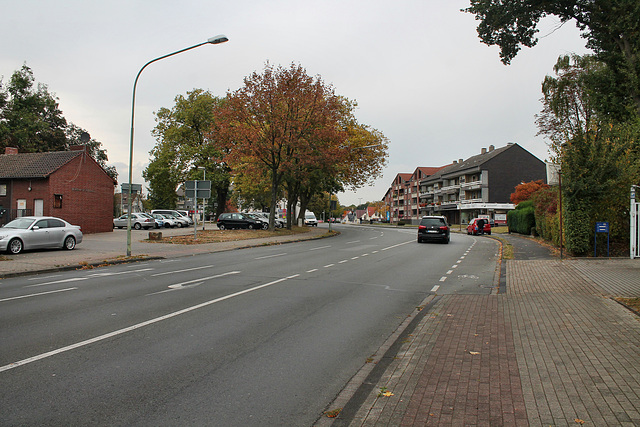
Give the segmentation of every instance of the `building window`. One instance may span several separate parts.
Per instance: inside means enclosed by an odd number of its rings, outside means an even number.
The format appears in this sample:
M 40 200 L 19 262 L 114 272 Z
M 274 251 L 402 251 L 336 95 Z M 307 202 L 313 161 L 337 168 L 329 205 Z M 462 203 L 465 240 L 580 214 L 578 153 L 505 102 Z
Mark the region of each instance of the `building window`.
M 63 196 L 60 194 L 54 194 L 54 202 L 53 207 L 56 208 L 62 208 L 62 202 Z
M 7 185 L 5 184 L 0 184 L 0 196 L 6 196 L 7 194 Z

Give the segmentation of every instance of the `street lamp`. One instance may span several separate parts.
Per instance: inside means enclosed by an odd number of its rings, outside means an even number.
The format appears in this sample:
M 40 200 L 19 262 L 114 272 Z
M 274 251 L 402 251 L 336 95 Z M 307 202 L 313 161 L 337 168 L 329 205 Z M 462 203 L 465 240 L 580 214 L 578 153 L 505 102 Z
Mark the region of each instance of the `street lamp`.
M 202 219 L 203 225 L 202 229 L 205 230 L 205 216 L 206 202 L 204 197 L 203 196 L 202 215 Z M 206 167 L 199 166 L 197 170 L 203 170 L 203 181 L 206 181 Z M 196 204 L 197 202 L 197 188 L 196 191 L 196 195 L 195 193 L 196 199 Z
M 132 188 L 132 175 L 133 153 L 134 125 L 136 88 L 138 80 L 143 70 L 149 65 L 155 62 L 178 54 L 201 46 L 207 44 L 219 44 L 229 41 L 226 36 L 221 34 L 210 38 L 205 42 L 200 43 L 154 59 L 146 63 L 139 71 L 135 79 L 133 87 L 131 121 L 130 144 L 128 180 L 129 186 L 127 225 L 127 256 L 131 256 L 131 232 Z

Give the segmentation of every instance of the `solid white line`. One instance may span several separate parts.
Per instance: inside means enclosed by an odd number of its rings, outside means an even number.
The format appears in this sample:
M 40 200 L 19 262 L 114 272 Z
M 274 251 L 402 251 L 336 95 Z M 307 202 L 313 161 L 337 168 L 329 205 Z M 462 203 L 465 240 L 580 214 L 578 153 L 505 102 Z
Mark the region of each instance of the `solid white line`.
M 89 275 L 88 277 L 102 277 L 118 275 L 134 273 L 139 272 L 143 272 L 153 270 L 153 268 L 146 268 L 144 269 L 132 270 L 128 271 L 118 272 L 112 272 L 94 273 Z
M 57 281 L 55 281 L 40 283 L 26 286 L 26 288 L 37 287 L 43 286 L 51 284 L 55 284 L 72 282 L 81 281 L 87 280 L 86 276 L 81 278 L 75 278 L 65 279 Z
M 139 329 L 189 312 L 248 293 L 280 283 L 290 278 L 282 278 L 277 280 L 270 282 L 218 298 L 162 316 L 124 328 L 86 340 L 48 352 L 22 360 L 0 367 L 0 372 L 2 372 L 43 359 L 65 352 L 85 346 Z M 292 278 L 298 276 L 296 275 L 289 277 Z
M 22 296 L 6 298 L 4 299 L 0 299 L 0 302 L 28 298 L 43 295 L 56 293 L 79 289 L 76 287 L 72 287 L 74 288 L 69 288 L 65 289 L 50 291 L 39 293 L 26 295 Z
M 286 253 L 282 253 L 278 254 L 270 255 L 254 258 L 256 260 L 258 260 L 272 258 L 286 255 Z
M 437 292 L 437 290 L 438 290 L 440 286 L 439 285 L 435 285 L 431 290 L 430 292 Z

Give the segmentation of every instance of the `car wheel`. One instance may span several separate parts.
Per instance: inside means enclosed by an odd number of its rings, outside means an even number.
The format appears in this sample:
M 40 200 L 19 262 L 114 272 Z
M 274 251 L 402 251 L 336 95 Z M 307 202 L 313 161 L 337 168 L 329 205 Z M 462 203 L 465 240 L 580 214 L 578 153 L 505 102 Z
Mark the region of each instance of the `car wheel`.
M 226 228 L 224 224 L 219 224 L 217 225 L 220 230 L 225 230 Z
M 169 223 L 165 223 L 167 224 L 164 224 L 164 228 L 170 228 L 170 224 Z
M 12 254 L 19 254 L 23 249 L 23 243 L 20 239 L 16 238 L 14 238 L 9 242 L 8 247 L 8 251 Z
M 139 223 L 135 223 L 134 225 L 134 229 L 139 230 L 142 228 L 141 224 Z
M 262 227 L 264 229 L 262 230 L 267 230 L 269 226 L 268 224 L 264 223 Z
M 253 228 L 254 230 L 254 225 L 253 224 L 249 224 L 248 227 L 248 229 L 252 230 Z
M 72 236 L 67 236 L 64 241 L 64 243 L 63 248 L 67 250 L 72 250 L 75 248 L 76 244 L 76 239 Z
M 178 228 L 182 228 L 182 223 L 180 222 L 178 222 L 177 225 Z

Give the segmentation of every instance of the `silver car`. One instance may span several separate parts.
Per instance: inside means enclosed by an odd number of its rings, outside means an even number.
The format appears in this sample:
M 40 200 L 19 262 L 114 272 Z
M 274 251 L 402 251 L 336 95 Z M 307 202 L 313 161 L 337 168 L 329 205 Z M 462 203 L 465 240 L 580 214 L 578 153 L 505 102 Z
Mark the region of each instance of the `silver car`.
M 139 230 L 143 228 L 146 229 L 156 228 L 156 223 L 154 218 L 148 214 L 144 213 L 131 213 L 131 227 L 137 230 Z M 127 228 L 127 213 L 113 220 L 113 224 L 114 228 Z
M 29 216 L 17 218 L 0 228 L 0 251 L 7 251 L 12 254 L 18 254 L 24 250 L 28 250 L 46 248 L 63 248 L 69 250 L 74 249 L 77 244 L 82 242 L 83 235 L 79 226 L 73 225 L 59 218 L 39 216 Z

